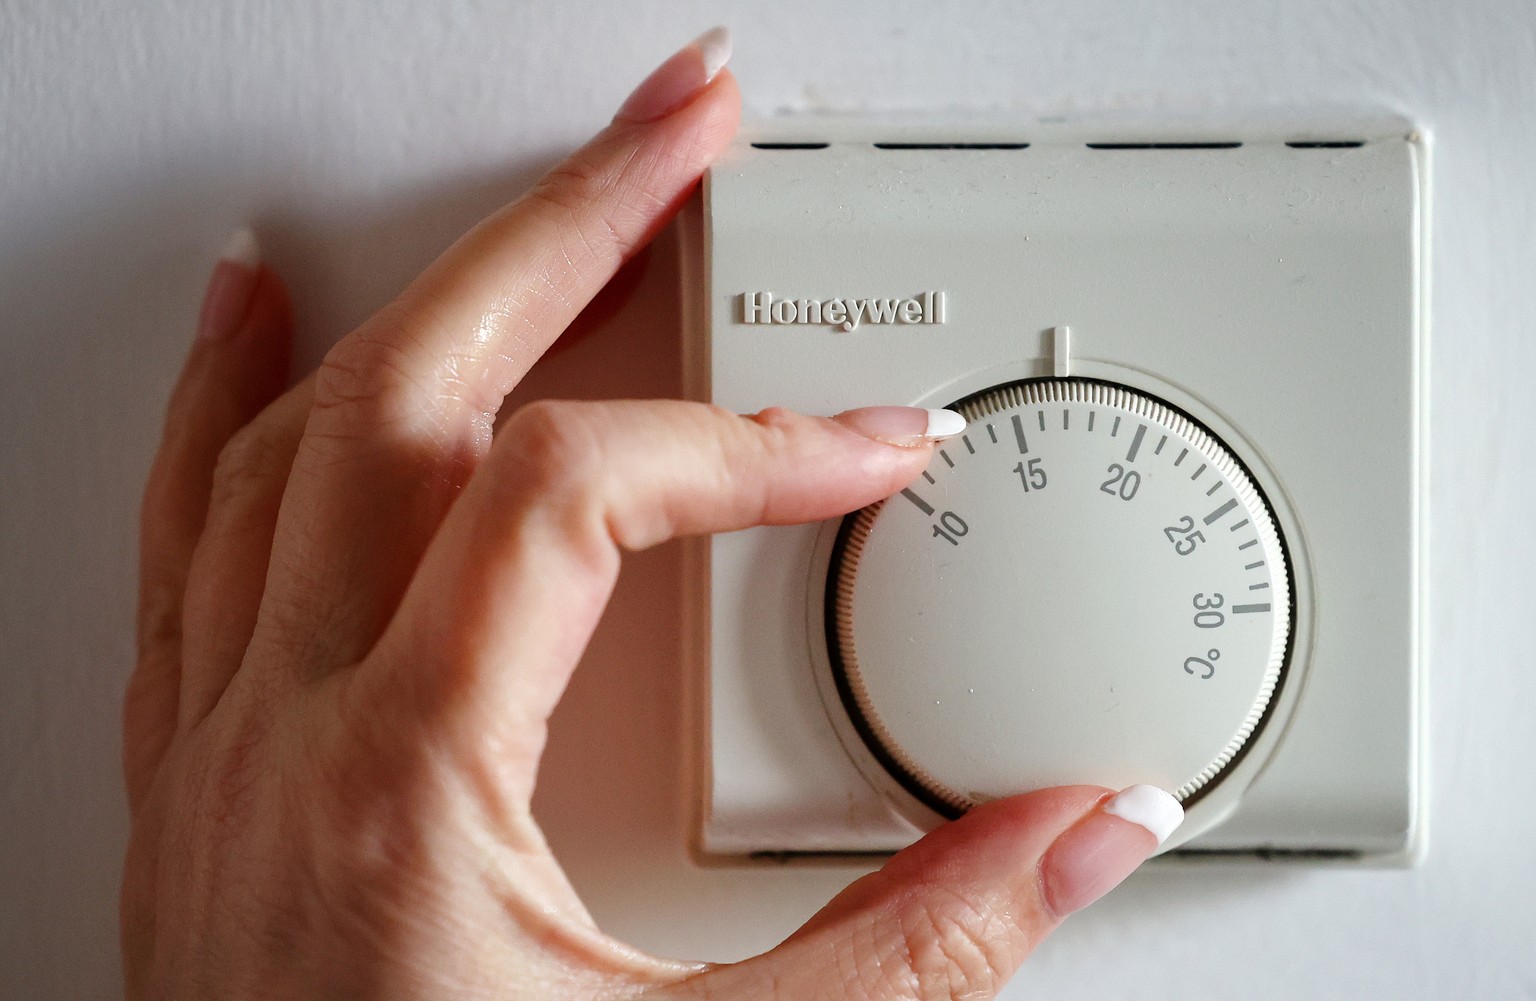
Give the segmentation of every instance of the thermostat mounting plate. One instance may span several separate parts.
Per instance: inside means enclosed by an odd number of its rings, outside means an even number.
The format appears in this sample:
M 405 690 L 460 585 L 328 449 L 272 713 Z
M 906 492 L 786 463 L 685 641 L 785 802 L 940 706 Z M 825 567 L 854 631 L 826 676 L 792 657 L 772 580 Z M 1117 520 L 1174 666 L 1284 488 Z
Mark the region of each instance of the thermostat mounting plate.
M 1262 720 L 1207 788 L 1192 796 L 1180 855 L 1410 862 L 1423 845 L 1420 716 L 1427 141 L 1409 123 L 1393 118 L 1307 120 L 1269 116 L 1216 123 L 971 123 L 965 127 L 808 119 L 748 129 L 708 175 L 702 201 L 684 227 L 690 304 L 687 358 L 690 395 L 745 413 L 776 404 L 815 414 L 874 404 L 951 405 L 994 388 L 1067 378 L 1134 391 L 1224 443 L 1272 514 L 1279 541 L 1263 587 L 1289 584 L 1283 671 L 1258 703 Z M 893 852 L 942 820 L 942 807 L 892 768 L 837 697 L 838 632 L 827 616 L 840 524 L 753 529 L 698 543 L 691 551 L 699 848 L 710 856 Z M 1214 673 L 1214 641 L 1172 674 L 1169 686 Z M 1181 690 L 1171 686 L 1157 716 L 1178 736 Z M 1084 614 L 1072 627 L 1092 634 L 1107 616 L 1131 622 L 1121 608 Z M 934 546 L 957 545 L 952 523 L 935 521 Z M 1020 655 L 1021 672 L 1054 670 Z M 1117 778 L 1085 767 L 1081 782 Z M 1135 775 L 1136 745 L 1121 756 Z

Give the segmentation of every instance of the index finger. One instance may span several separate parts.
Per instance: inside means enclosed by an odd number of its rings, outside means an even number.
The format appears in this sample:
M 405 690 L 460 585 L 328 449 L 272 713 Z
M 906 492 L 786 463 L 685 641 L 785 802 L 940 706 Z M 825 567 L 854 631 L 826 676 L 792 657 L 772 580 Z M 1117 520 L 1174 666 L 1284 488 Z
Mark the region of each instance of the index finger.
M 545 176 L 526 195 L 486 219 L 459 239 L 386 309 L 336 346 L 326 359 L 317 393 L 322 406 L 361 396 L 396 395 L 405 409 L 440 410 L 468 407 L 470 416 L 493 418 L 504 396 L 623 264 L 672 218 L 703 172 L 733 137 L 739 117 L 739 98 L 733 77 L 723 69 L 730 43 L 723 29 L 715 29 L 673 55 L 639 86 L 608 127 Z M 345 409 L 325 416 L 324 425 L 358 419 Z M 363 414 L 368 430 L 377 424 Z
M 382 630 L 444 512 L 489 447 L 491 425 L 505 395 L 623 263 L 667 222 L 735 132 L 740 101 L 731 75 L 722 71 L 729 44 L 722 30 L 708 33 L 667 60 L 634 92 L 610 125 L 525 195 L 466 234 L 395 301 L 332 349 L 316 376 L 315 403 L 295 461 L 276 534 L 267 594 L 254 643 L 273 638 L 286 650 L 294 637 L 323 638 L 324 645 L 304 643 L 314 664 L 300 665 L 307 672 L 328 670 L 361 658 Z

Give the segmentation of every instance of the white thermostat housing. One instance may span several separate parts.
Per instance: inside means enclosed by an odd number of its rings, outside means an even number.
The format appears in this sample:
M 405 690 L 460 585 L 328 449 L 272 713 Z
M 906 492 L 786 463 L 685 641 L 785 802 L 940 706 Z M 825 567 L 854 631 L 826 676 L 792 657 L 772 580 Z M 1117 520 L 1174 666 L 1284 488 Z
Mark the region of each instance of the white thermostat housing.
M 690 395 L 745 413 L 776 405 L 820 415 L 877 403 L 958 408 L 970 422 L 906 492 L 828 524 L 753 529 L 697 542 L 690 550 L 690 647 L 700 853 L 718 859 L 894 852 L 979 801 L 1050 784 L 1155 782 L 1183 798 L 1188 819 L 1165 848 L 1175 856 L 1412 862 L 1424 845 L 1421 717 L 1427 141 L 1400 118 L 1332 116 L 1157 124 L 1096 122 L 930 124 L 806 119 L 750 128 L 712 169 L 684 230 L 689 316 L 686 353 Z

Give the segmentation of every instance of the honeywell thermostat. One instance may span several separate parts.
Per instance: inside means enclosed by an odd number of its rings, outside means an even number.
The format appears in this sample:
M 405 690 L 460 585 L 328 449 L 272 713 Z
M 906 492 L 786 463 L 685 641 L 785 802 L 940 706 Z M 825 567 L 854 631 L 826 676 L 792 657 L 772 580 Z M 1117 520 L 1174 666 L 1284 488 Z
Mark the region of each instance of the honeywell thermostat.
M 924 476 L 894 496 L 826 524 L 752 529 L 699 542 L 691 551 L 698 848 L 715 857 L 889 853 L 986 800 L 1058 784 L 1159 785 L 1183 800 L 1187 820 L 1164 848 L 1178 855 L 1411 862 L 1423 847 L 1420 698 L 1427 143 L 1409 122 L 1391 118 L 1314 121 L 1274 118 L 1217 123 L 983 123 L 961 126 L 806 120 L 750 130 L 710 172 L 690 226 L 688 366 L 691 395 L 743 413 L 778 404 L 813 414 L 892 403 L 959 410 L 968 429 L 938 448 Z

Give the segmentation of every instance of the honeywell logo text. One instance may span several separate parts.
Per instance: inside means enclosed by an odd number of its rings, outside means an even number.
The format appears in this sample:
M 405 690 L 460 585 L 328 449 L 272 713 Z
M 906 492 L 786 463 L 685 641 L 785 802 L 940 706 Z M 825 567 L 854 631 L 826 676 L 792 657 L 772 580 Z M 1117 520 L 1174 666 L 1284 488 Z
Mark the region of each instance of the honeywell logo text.
M 861 324 L 879 325 L 884 324 L 941 324 L 945 322 L 945 292 L 929 291 L 910 298 L 889 298 L 775 299 L 771 292 L 761 291 L 740 294 L 741 322 L 748 324 L 797 324 L 830 325 L 846 332 L 858 329 Z

